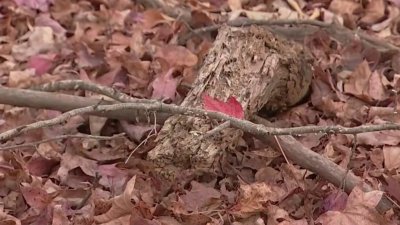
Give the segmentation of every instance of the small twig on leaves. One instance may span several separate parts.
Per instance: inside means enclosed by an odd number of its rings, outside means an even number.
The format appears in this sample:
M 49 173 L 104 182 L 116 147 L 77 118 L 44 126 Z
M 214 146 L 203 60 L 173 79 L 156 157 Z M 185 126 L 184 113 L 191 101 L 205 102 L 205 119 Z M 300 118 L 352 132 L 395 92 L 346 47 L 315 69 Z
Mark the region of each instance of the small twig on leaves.
M 296 182 L 299 188 L 301 188 L 303 192 L 304 190 L 302 186 L 301 186 L 300 182 L 296 176 L 295 172 L 295 168 L 293 164 L 289 161 L 284 150 L 283 149 L 279 139 L 278 139 L 276 135 L 274 135 L 274 138 L 280 151 L 282 154 L 286 162 L 289 166 L 289 172 L 293 177 L 293 178 Z
M 354 154 L 357 146 L 357 134 L 354 134 L 353 137 L 354 137 L 353 140 L 353 145 L 350 152 L 349 161 L 346 168 L 346 172 L 341 183 L 341 186 L 339 186 L 343 189 L 345 187 L 346 177 L 348 174 L 350 170 L 350 166 L 349 165 Z
M 147 143 L 148 140 L 152 137 L 157 135 L 158 134 L 157 129 L 157 124 L 154 122 L 154 123 L 153 128 L 148 134 L 146 138 L 141 142 L 137 145 L 135 149 L 133 149 L 125 161 L 125 163 L 126 165 L 132 156 L 137 150 L 138 148 Z M 156 117 L 156 113 L 154 111 L 154 117 Z M 156 120 L 156 118 L 154 118 L 154 120 L 155 122 Z
M 157 135 L 157 132 L 155 127 L 147 136 L 146 138 L 137 145 L 135 149 L 133 149 L 125 161 L 125 164 L 127 164 L 132 156 L 137 150 L 138 148 L 147 143 L 148 140 L 152 137 Z
M 221 124 L 209 131 L 204 134 L 200 140 L 203 140 L 212 136 L 226 128 L 230 127 L 230 121 L 227 121 Z
M 297 135 L 314 133 L 337 134 L 355 134 L 372 132 L 388 130 L 400 130 L 400 124 L 392 123 L 384 123 L 386 124 L 372 125 L 363 125 L 355 127 L 332 126 L 308 126 L 288 128 L 278 128 L 274 131 L 274 135 Z
M 80 138 L 87 139 L 106 140 L 112 140 L 124 137 L 126 133 L 122 133 L 111 136 L 101 136 L 82 134 L 73 134 L 63 135 L 57 136 L 39 141 L 28 143 L 18 145 L 4 146 L 0 146 L 0 151 L 6 150 L 10 150 L 20 148 L 34 147 L 40 144 L 58 140 L 66 139 L 71 138 Z
M 99 182 L 101 178 L 101 177 L 96 171 L 95 178 L 94 176 L 92 183 L 92 187 L 88 190 L 83 198 L 79 203 L 74 209 L 76 209 L 77 210 L 82 208 L 87 202 L 92 195 L 92 192 L 99 186 Z

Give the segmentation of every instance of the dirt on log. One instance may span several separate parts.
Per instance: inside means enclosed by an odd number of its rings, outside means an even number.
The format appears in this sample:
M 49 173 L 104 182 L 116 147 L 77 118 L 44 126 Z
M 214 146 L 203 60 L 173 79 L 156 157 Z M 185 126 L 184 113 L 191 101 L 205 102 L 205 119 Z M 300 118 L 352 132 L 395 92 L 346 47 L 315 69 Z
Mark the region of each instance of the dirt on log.
M 189 93 L 181 105 L 191 107 L 202 107 L 202 95 L 206 93 L 214 98 L 225 101 L 231 96 L 235 97 L 241 104 L 245 112 L 246 119 L 262 109 L 271 110 L 278 110 L 286 108 L 295 104 L 305 96 L 308 90 L 312 75 L 309 55 L 301 45 L 276 36 L 261 27 L 252 26 L 245 28 L 226 27 L 220 29 L 218 35 L 201 68 L 193 89 Z M 206 133 L 223 122 L 202 118 L 178 115 L 174 115 L 168 119 L 159 133 L 156 142 L 156 147 L 148 153 L 148 159 L 154 162 L 164 176 L 172 178 L 184 170 L 197 169 L 211 169 L 220 156 L 226 152 L 235 150 L 242 138 L 243 131 L 233 128 L 227 128 L 207 138 L 202 138 Z

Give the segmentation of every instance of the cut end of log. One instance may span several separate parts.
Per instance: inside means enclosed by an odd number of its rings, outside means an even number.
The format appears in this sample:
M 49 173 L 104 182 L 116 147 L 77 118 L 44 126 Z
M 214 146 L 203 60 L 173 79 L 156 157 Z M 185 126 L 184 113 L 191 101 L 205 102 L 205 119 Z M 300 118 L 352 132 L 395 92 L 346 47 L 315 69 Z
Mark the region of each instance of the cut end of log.
M 200 70 L 193 89 L 189 92 L 182 105 L 202 108 L 201 96 L 205 93 L 214 98 L 224 101 L 233 96 L 240 102 L 248 118 L 262 109 L 271 110 L 279 110 L 292 106 L 302 99 L 308 91 L 312 76 L 311 66 L 309 62 L 310 58 L 302 46 L 296 43 L 285 40 L 260 27 L 253 26 L 244 28 L 238 28 L 225 26 L 221 28 L 212 48 L 209 52 Z M 233 128 L 227 128 L 209 138 L 202 138 L 206 133 L 217 126 L 221 121 L 177 115 L 168 119 L 159 134 L 156 147 L 148 153 L 148 158 L 161 168 L 160 170 L 167 174 L 173 174 L 180 170 L 191 169 L 211 168 L 221 154 L 227 151 L 234 151 L 241 139 L 243 131 Z M 167 170 L 163 168 L 172 166 L 176 169 Z

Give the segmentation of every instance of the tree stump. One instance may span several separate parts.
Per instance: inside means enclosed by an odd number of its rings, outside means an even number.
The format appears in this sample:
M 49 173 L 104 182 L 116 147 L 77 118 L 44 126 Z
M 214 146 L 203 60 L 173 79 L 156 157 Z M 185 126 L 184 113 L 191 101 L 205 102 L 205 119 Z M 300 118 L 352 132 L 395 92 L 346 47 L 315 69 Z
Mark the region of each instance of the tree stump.
M 262 109 L 271 110 L 279 110 L 294 105 L 306 95 L 311 81 L 312 75 L 310 63 L 311 58 L 301 45 L 275 36 L 264 28 L 253 26 L 245 28 L 238 28 L 225 26 L 220 29 L 218 35 L 201 68 L 193 89 L 189 93 L 181 105 L 189 107 L 202 107 L 201 95 L 205 93 L 214 98 L 225 101 L 231 96 L 235 97 L 241 104 L 244 110 L 246 119 Z M 210 137 L 203 139 L 204 134 L 223 122 L 214 120 L 180 115 L 174 115 L 167 120 L 156 138 L 156 147 L 148 153 L 148 159 L 154 162 L 164 176 L 172 179 L 178 173 L 188 169 L 205 169 L 210 168 L 220 155 L 235 149 L 243 134 L 241 130 L 233 128 L 226 128 Z

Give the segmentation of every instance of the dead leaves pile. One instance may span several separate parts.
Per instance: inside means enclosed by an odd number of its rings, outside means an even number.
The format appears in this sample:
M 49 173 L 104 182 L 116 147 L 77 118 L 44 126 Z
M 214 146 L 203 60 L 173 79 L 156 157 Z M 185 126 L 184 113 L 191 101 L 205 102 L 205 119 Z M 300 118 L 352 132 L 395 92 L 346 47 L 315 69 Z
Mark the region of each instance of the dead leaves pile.
M 350 169 L 379 191 L 364 193 L 357 186 L 349 196 L 312 173 L 285 162 L 280 154 L 248 136 L 243 139 L 243 147 L 220 162 L 221 172 L 204 176 L 183 173 L 181 179 L 172 184 L 155 175 L 151 164 L 143 160 L 147 151 L 152 148 L 154 135 L 159 127 L 147 124 L 132 124 L 122 121 L 109 121 L 103 118 L 80 116 L 73 118 L 61 127 L 46 128 L 14 139 L 6 144 L 28 143 L 64 134 L 79 132 L 100 135 L 110 135 L 124 131 L 130 137 L 106 141 L 72 139 L 39 144 L 34 147 L 0 152 L 0 224 L 136 224 L 158 225 L 163 224 L 280 224 L 400 224 L 398 209 L 390 210 L 384 215 L 378 214 L 374 208 L 385 190 L 395 201 L 400 202 L 400 131 L 384 131 L 357 135 L 356 147 L 352 153 L 354 137 L 349 135 L 331 135 L 315 134 L 296 137 L 306 146 L 324 155 L 342 167 Z M 188 39 L 184 46 L 177 44 L 179 38 L 197 28 L 241 17 L 257 20 L 276 19 L 317 19 L 326 22 L 335 21 L 351 29 L 362 29 L 383 41 L 399 45 L 398 30 L 400 1 L 394 0 L 355 1 L 351 0 L 305 1 L 284 0 L 268 1 L 247 0 L 161 1 L 170 8 L 183 8 L 191 11 L 191 21 L 183 21 L 160 9 L 145 8 L 135 1 L 125 0 L 108 1 L 104 0 L 1 0 L 0 6 L 0 81 L 3 86 L 25 88 L 35 84 L 64 79 L 79 79 L 115 88 L 136 97 L 154 99 L 179 104 L 196 78 L 196 73 L 216 34 L 208 33 Z M 400 121 L 397 93 L 400 87 L 400 53 L 393 51 L 381 51 L 363 46 L 357 34 L 351 43 L 340 43 L 321 31 L 310 35 L 304 42 L 315 57 L 312 91 L 307 102 L 275 117 L 274 121 L 284 126 L 321 125 L 339 125 L 350 126 Z M 1 105 L 1 132 L 40 119 L 54 118 L 59 112 L 20 108 Z M 82 96 L 101 97 L 80 91 L 73 93 Z M 128 162 L 123 163 L 133 150 L 133 155 Z M 137 147 L 146 138 L 146 143 Z

